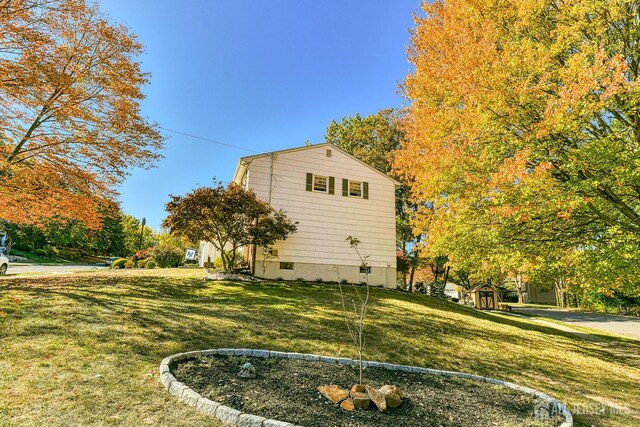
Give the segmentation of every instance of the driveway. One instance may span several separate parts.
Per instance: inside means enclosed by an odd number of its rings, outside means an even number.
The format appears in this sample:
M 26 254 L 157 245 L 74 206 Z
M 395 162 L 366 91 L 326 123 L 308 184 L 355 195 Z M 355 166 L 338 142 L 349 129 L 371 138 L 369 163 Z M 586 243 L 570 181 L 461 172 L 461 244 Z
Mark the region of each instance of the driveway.
M 544 317 L 564 322 L 570 325 L 586 327 L 640 340 L 640 318 L 628 316 L 572 311 L 557 309 L 546 309 L 522 307 L 513 307 L 513 311 L 529 315 Z
M 9 263 L 9 267 L 7 271 L 7 276 L 9 277 L 13 275 L 29 273 L 38 274 L 60 274 L 78 271 L 82 271 L 104 269 L 107 267 L 101 266 L 82 264 L 49 265 L 20 263 Z

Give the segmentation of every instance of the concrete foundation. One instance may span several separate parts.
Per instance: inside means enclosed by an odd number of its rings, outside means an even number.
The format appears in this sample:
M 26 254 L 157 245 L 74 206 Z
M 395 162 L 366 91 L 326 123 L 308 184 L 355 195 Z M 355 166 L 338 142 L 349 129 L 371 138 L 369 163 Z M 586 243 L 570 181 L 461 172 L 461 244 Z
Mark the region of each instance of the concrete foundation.
M 365 283 L 367 279 L 367 275 L 360 272 L 360 266 L 344 265 L 334 265 L 303 263 L 293 263 L 293 269 L 281 269 L 286 265 L 281 265 L 281 261 L 275 261 L 267 260 L 265 264 L 262 260 L 258 260 L 255 267 L 255 276 L 260 278 L 273 279 L 315 281 L 319 279 L 326 282 L 336 282 L 345 280 L 350 283 Z M 368 281 L 369 285 L 395 289 L 396 287 L 396 269 L 393 267 L 380 267 L 370 266 L 371 271 L 368 276 Z

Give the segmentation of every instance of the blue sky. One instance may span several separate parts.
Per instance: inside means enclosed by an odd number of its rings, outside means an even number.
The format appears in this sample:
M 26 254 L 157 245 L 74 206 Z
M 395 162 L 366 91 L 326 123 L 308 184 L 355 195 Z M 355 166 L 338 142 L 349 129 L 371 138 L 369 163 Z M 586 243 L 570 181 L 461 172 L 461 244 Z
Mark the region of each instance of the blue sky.
M 140 58 L 144 70 L 151 73 L 151 84 L 145 88 L 144 114 L 164 127 L 260 152 L 264 152 L 304 145 L 306 140 L 321 144 L 326 127 L 331 120 L 358 113 L 366 115 L 388 107 L 397 107 L 404 103 L 398 87 L 410 69 L 406 56 L 413 13 L 419 10 L 420 0 L 219 0 L 199 1 L 101 0 L 102 8 L 115 21 L 127 25 L 146 47 L 146 53 Z M 120 189 L 122 206 L 125 212 L 140 218 L 145 216 L 152 227 L 159 228 L 169 194 L 183 194 L 197 186 L 210 185 L 214 176 L 225 182 L 230 181 L 239 157 L 252 153 L 163 131 L 168 137 L 163 160 L 152 170 L 134 170 Z

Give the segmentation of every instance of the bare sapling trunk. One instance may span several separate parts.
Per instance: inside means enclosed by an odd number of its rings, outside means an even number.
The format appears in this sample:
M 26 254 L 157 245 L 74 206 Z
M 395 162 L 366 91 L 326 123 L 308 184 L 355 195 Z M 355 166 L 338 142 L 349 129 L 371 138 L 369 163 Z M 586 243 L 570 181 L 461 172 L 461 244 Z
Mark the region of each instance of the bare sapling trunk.
M 359 376 L 359 384 L 363 384 L 363 364 L 364 350 L 366 341 L 364 333 L 366 316 L 368 307 L 370 293 L 369 282 L 369 268 L 366 261 L 367 256 L 363 256 L 358 249 L 358 244 L 361 242 L 356 238 L 349 236 L 346 240 L 354 250 L 358 256 L 361 262 L 361 267 L 364 271 L 365 277 L 365 290 L 360 289 L 355 283 L 350 284 L 353 289 L 354 297 L 349 301 L 343 290 L 338 269 L 338 285 L 341 299 L 343 316 L 347 327 L 348 332 L 356 348 L 358 356 Z

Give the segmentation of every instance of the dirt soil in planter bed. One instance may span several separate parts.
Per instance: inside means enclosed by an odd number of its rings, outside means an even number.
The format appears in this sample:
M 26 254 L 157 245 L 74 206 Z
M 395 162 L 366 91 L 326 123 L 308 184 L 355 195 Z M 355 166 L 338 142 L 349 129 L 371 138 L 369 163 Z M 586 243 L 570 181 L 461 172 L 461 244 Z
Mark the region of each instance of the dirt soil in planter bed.
M 279 358 L 258 358 L 211 356 L 182 362 L 171 367 L 176 378 L 203 396 L 244 412 L 308 427 L 324 427 L 333 426 L 356 427 L 402 426 L 413 427 L 438 426 L 496 426 L 525 427 L 558 426 L 561 422 L 560 418 L 544 423 L 534 420 L 534 397 L 505 387 L 483 382 L 454 378 L 386 370 L 382 368 L 366 368 L 364 372 L 365 384 L 377 387 L 387 384 L 397 385 L 403 393 L 403 404 L 383 415 L 375 409 L 348 412 L 333 404 L 319 394 L 317 387 L 323 385 L 336 384 L 348 389 L 359 380 L 357 367 Z M 249 360 L 256 368 L 257 377 L 253 379 L 242 379 L 237 376 L 240 366 Z

